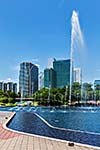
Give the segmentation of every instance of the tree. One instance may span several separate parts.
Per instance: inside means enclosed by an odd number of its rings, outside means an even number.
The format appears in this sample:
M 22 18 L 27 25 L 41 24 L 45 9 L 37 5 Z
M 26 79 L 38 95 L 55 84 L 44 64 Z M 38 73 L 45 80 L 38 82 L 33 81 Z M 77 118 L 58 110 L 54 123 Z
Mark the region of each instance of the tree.
M 72 85 L 72 91 L 71 95 L 72 97 L 72 101 L 78 101 L 78 103 L 81 99 L 81 87 L 80 83 L 76 82 L 75 81 Z
M 92 84 L 90 83 L 84 83 L 83 86 L 83 96 L 85 99 L 86 100 L 93 100 L 93 91 Z
M 95 99 L 96 101 L 100 99 L 100 85 L 98 83 L 95 87 L 95 92 L 94 90 L 95 95 Z

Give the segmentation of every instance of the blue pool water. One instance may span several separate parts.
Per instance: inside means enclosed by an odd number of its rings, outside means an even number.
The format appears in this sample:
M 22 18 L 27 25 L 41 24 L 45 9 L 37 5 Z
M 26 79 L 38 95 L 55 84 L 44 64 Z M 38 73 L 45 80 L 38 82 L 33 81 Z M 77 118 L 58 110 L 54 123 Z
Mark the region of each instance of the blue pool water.
M 13 111 L 17 112 L 15 116 L 12 120 L 8 126 L 10 128 L 16 130 L 34 134 L 50 137 L 66 140 L 71 141 L 87 144 L 98 146 L 100 146 L 100 108 L 98 107 L 80 107 L 68 108 L 70 107 L 64 108 L 55 108 L 35 107 L 0 107 L 0 111 Z M 61 130 L 52 128 L 50 127 L 37 116 L 36 114 L 37 114 L 43 118 L 50 124 L 53 126 L 61 128 L 65 128 L 65 130 Z M 67 129 L 71 129 L 72 130 L 67 130 Z M 80 131 L 84 131 L 85 132 L 80 132 Z
M 21 107 L 15 106 L 17 107 L 0 107 L 0 111 L 5 111 L 20 112 L 34 112 L 41 116 L 43 118 L 51 125 L 55 127 L 63 128 L 68 129 L 84 131 L 91 132 L 100 133 L 100 108 L 98 107 L 80 107 L 68 108 L 70 107 L 64 108 L 56 108 L 39 107 Z M 31 113 L 30 114 L 31 116 Z M 20 119 L 19 120 L 20 122 Z
M 93 109 L 84 109 L 86 110 L 79 108 L 78 108 L 62 110 L 61 109 L 53 110 L 43 109 L 43 107 L 40 111 L 39 109 L 37 113 L 44 118 L 47 122 L 53 126 L 61 128 L 76 130 L 91 132 L 100 133 L 100 109 L 97 108 Z

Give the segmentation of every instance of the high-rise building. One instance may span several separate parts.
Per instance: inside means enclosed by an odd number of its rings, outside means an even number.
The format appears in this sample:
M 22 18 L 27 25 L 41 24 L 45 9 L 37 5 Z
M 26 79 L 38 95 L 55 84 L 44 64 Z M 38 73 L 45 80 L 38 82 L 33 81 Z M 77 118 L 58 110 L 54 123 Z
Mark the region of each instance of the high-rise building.
M 39 90 L 43 88 L 44 88 L 44 72 L 40 72 L 39 77 Z
M 6 92 L 7 90 L 7 83 L 4 83 L 4 87 L 3 91 Z
M 35 92 L 38 90 L 38 67 L 30 62 L 24 62 L 20 64 L 20 68 L 19 81 L 19 92 L 20 92 L 22 97 L 30 96 Z
M 2 82 L 0 82 L 0 90 L 2 90 L 3 92 L 4 87 L 4 83 Z
M 74 78 L 73 81 L 76 82 L 81 83 L 82 79 L 82 73 L 80 68 L 74 68 L 73 77 Z
M 48 58 L 48 67 L 46 68 L 50 68 L 48 69 L 53 68 L 53 63 L 55 59 L 56 58 Z
M 4 83 L 6 82 L 0 82 L 0 90 L 4 91 L 5 92 L 9 91 L 17 93 L 17 83 L 10 82 Z
M 55 87 L 55 73 L 54 69 L 50 68 L 51 69 L 47 68 L 44 70 L 44 87 L 53 88 Z
M 54 60 L 53 64 L 54 72 L 55 70 L 55 74 L 56 78 L 55 76 L 56 80 L 55 79 L 56 82 L 56 86 L 57 88 L 61 88 L 67 85 L 70 85 L 70 63 L 71 63 L 70 59 L 66 60 Z M 73 75 L 72 76 L 73 78 Z
M 13 92 L 17 93 L 17 83 L 13 83 Z
M 100 80 L 95 80 L 94 83 L 94 90 L 98 85 L 100 88 Z
M 13 92 L 13 82 L 8 82 L 7 85 L 7 91 L 9 91 Z

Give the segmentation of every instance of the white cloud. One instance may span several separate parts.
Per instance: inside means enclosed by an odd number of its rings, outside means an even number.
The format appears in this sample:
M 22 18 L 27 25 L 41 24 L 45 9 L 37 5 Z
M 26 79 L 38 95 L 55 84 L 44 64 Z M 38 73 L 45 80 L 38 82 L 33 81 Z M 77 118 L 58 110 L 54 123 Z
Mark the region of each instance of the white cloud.
M 15 79 L 7 78 L 2 81 L 7 83 L 8 82 L 18 83 L 18 79 Z
M 17 71 L 18 72 L 20 68 L 20 65 L 19 64 L 15 66 L 11 66 L 10 68 L 14 71 Z

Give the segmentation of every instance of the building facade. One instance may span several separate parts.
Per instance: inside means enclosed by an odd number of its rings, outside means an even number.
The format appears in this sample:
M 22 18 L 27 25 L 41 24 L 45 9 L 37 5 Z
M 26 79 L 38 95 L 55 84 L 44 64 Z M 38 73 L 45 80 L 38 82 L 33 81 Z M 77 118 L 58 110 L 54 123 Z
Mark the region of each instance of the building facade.
M 44 87 L 50 88 L 54 88 L 55 86 L 55 73 L 54 69 L 50 68 L 51 69 L 47 68 L 44 70 Z
M 4 88 L 4 83 L 2 82 L 0 82 L 0 90 L 2 90 L 3 92 Z
M 53 62 L 57 59 L 53 58 L 48 58 L 48 67 L 46 67 L 50 69 L 51 67 L 53 70 Z
M 44 72 L 40 72 L 39 77 L 39 90 L 43 88 L 44 88 Z
M 30 96 L 35 92 L 38 90 L 38 67 L 30 62 L 24 62 L 20 64 L 20 68 L 19 79 L 19 92 L 20 92 L 22 97 Z
M 55 72 L 55 76 L 56 82 L 55 85 L 56 83 L 56 88 L 61 88 L 67 85 L 67 86 L 70 85 L 70 63 L 71 63 L 70 59 L 66 60 L 54 60 L 53 65 L 54 70 Z
M 17 83 L 13 83 L 13 92 L 17 93 Z
M 5 92 L 9 91 L 17 93 L 17 83 L 10 82 L 4 83 L 6 82 L 0 82 L 0 90 L 4 91 Z
M 94 89 L 98 86 L 100 89 L 100 80 L 95 80 L 94 83 Z
M 7 83 L 4 83 L 4 90 L 2 91 L 6 92 L 7 90 Z
M 13 91 L 13 82 L 8 82 L 7 85 L 7 91 Z
M 82 73 L 80 68 L 74 68 L 73 77 L 73 81 L 76 82 L 81 83 L 82 81 Z

